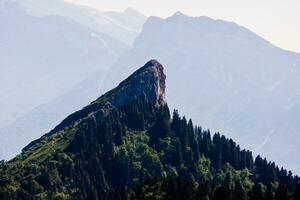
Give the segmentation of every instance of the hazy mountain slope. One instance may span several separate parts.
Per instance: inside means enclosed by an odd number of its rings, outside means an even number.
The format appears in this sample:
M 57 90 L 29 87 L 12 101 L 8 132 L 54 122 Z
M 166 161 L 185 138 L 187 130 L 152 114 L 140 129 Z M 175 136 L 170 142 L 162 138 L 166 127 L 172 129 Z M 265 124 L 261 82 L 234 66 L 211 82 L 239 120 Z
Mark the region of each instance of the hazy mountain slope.
M 166 67 L 169 89 L 167 95 L 171 108 L 178 108 L 198 123 L 235 139 L 241 145 L 276 161 L 281 165 L 300 173 L 300 160 L 298 155 L 300 144 L 299 134 L 300 130 L 300 55 L 277 48 L 267 41 L 248 30 L 233 23 L 220 20 L 214 20 L 207 17 L 199 17 L 195 18 L 186 16 L 177 12 L 175 15 L 164 20 L 156 17 L 150 17 L 144 26 L 143 31 L 137 38 L 130 52 L 122 57 L 112 68 L 106 82 L 114 81 L 111 87 L 135 70 L 135 66 L 141 65 L 145 59 L 158 58 Z
M 174 111 L 172 118 L 165 98 L 166 84 L 166 77 L 163 66 L 157 60 L 151 60 L 128 77 L 115 88 L 106 93 L 82 109 L 70 115 L 66 118 L 50 132 L 26 146 L 20 154 L 8 162 L 0 162 L 0 199 L 89 199 L 114 199 L 146 199 L 134 194 L 132 190 L 125 197 L 115 190 L 126 190 L 134 186 L 139 187 L 143 184 L 163 179 L 174 179 L 193 182 L 193 189 L 200 187 L 199 192 L 207 194 L 215 189 L 198 186 L 203 183 L 218 188 L 222 186 L 232 189 L 239 187 L 238 197 L 242 197 L 254 190 L 257 183 L 269 185 L 274 182 L 280 184 L 279 189 L 283 184 L 285 190 L 291 192 L 295 191 L 295 187 L 300 178 L 283 169 L 279 169 L 274 163 L 258 157 L 254 160 L 251 152 L 240 148 L 234 141 L 219 134 L 211 136 L 210 132 L 199 127 L 194 127 L 193 122 L 179 115 L 178 111 Z M 162 191 L 150 192 L 140 189 L 136 193 L 145 193 L 147 199 L 168 199 Z M 177 185 L 153 184 L 151 188 L 155 185 L 163 185 L 168 187 L 169 191 L 176 190 L 181 190 L 183 182 Z M 193 192 L 188 192 L 182 189 L 182 195 L 176 199 L 184 199 L 188 196 L 193 196 Z M 272 188 L 277 189 L 276 184 Z M 111 192 L 116 194 L 111 196 Z
M 136 36 L 142 31 L 142 25 L 146 22 L 146 17 L 137 11 L 131 9 L 127 9 L 123 12 L 106 12 L 97 10 L 92 8 L 73 4 L 66 2 L 62 0 L 18 0 L 19 4 L 28 12 L 36 16 L 55 15 L 64 16 L 69 18 L 100 33 L 104 33 L 113 37 L 131 46 Z
M 30 142 L 40 137 L 44 134 L 50 131 L 53 127 L 59 123 L 68 115 L 81 108 L 98 97 L 100 92 L 99 90 L 101 87 L 103 79 L 104 79 L 107 72 L 104 71 L 96 73 L 80 83 L 73 89 L 55 99 L 34 108 L 28 113 L 6 126 L 0 128 L 1 141 L 0 150 L 0 160 L 3 159 L 7 160 L 12 158 L 21 152 L 22 148 Z
M 107 70 L 110 65 L 127 49 L 127 45 L 107 35 L 93 31 L 67 18 L 59 16 L 47 16 L 39 18 L 30 15 L 19 6 L 17 2 L 6 1 L 2 1 L 0 8 L 0 72 L 1 76 L 0 83 L 0 127 L 16 119 L 40 104 L 47 102 L 65 93 L 87 77 L 97 70 Z

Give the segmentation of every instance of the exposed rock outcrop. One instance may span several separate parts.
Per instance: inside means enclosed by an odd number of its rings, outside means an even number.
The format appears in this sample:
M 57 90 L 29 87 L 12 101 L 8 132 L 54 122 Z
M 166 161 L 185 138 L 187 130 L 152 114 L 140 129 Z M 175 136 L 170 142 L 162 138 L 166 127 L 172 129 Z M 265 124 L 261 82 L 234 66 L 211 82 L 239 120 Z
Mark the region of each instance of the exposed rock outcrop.
M 149 102 L 158 105 L 165 104 L 165 83 L 166 75 L 164 74 L 163 67 L 157 60 L 151 60 L 145 64 L 145 65 L 135 72 L 125 80 L 119 84 L 119 86 L 113 90 L 109 92 L 108 99 L 109 97 L 109 102 L 116 106 L 122 106 L 132 102 L 134 98 L 139 97 L 143 95 L 147 96 Z
M 122 107 L 130 104 L 138 98 L 145 96 L 147 97 L 148 102 L 154 106 L 166 105 L 165 96 L 165 84 L 166 76 L 164 72 L 163 66 L 156 60 L 151 60 L 142 67 L 137 70 L 131 75 L 123 81 L 115 88 L 103 95 L 86 107 L 81 110 L 74 113 L 69 116 L 64 120 L 50 132 L 50 134 L 54 133 L 70 125 L 94 112 L 102 111 L 104 115 L 106 111 L 110 110 L 113 107 Z

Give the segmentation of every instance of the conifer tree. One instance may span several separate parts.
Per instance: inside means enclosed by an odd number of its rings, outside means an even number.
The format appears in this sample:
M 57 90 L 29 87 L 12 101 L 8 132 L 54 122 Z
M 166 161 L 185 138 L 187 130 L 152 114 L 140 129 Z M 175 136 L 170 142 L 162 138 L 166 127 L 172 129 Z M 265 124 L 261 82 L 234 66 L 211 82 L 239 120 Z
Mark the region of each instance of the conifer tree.
M 248 199 L 247 192 L 243 187 L 240 182 L 237 182 L 234 189 L 235 190 L 234 193 L 235 191 L 234 197 L 235 195 L 235 200 L 246 200 Z
M 255 184 L 252 189 L 251 194 L 248 196 L 250 196 L 250 200 L 264 200 L 264 196 L 263 191 L 262 184 Z
M 288 200 L 288 192 L 286 186 L 282 184 L 279 184 L 279 185 L 276 192 L 275 196 L 275 200 Z
M 265 194 L 265 198 L 263 199 L 268 200 L 274 200 L 274 195 L 272 190 L 272 186 L 269 182 L 269 184 L 267 184 L 267 186 Z
M 300 200 L 300 183 L 297 183 L 296 188 L 293 195 L 293 200 Z

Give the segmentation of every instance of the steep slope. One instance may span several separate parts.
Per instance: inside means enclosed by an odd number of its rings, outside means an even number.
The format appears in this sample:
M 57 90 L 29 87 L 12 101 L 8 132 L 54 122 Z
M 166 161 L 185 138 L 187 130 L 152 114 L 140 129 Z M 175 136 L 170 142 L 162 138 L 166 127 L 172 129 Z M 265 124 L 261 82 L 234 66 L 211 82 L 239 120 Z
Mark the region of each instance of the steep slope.
M 300 160 L 297 154 L 300 150 L 300 141 L 298 136 L 300 128 L 300 85 L 299 81 L 300 69 L 300 55 L 276 47 L 247 29 L 231 22 L 216 20 L 206 17 L 190 17 L 178 12 L 173 16 L 164 20 L 156 17 L 150 17 L 144 26 L 143 31 L 137 38 L 130 52 L 122 57 L 112 68 L 106 82 L 111 83 L 113 79 L 113 85 L 106 84 L 106 89 L 110 88 L 129 74 L 146 59 L 155 57 L 165 63 L 169 87 L 168 97 L 171 108 L 178 108 L 195 121 L 215 131 L 219 131 L 234 139 L 242 145 L 277 162 L 281 165 L 292 169 L 300 174 Z
M 72 4 L 62 0 L 18 0 L 18 2 L 25 10 L 33 15 L 40 17 L 48 15 L 57 15 L 66 17 L 71 19 L 82 25 L 87 27 L 99 33 L 103 33 L 111 36 L 118 40 L 119 40 L 128 45 L 132 44 L 136 36 L 141 32 L 142 26 L 146 22 L 146 17 L 137 11 L 130 8 L 127 9 L 123 12 L 108 12 L 101 11 L 88 7 Z
M 24 148 L 22 153 L 9 162 L 0 163 L 0 199 L 111 199 L 110 193 L 121 188 L 127 188 L 157 178 L 170 178 L 179 177 L 184 180 L 191 181 L 197 186 L 197 182 L 233 187 L 238 183 L 246 193 L 251 190 L 254 183 L 260 182 L 265 184 L 278 182 L 286 185 L 290 192 L 294 190 L 298 177 L 293 177 L 291 173 L 279 168 L 273 163 L 259 157 L 254 160 L 250 151 L 243 150 L 233 141 L 215 133 L 212 139 L 209 131 L 204 131 L 199 127 L 194 127 L 191 120 L 187 121 L 185 117 L 181 118 L 176 110 L 171 119 L 165 96 L 165 76 L 162 65 L 157 60 L 151 60 L 123 81 L 114 89 L 108 92 L 84 108 L 70 115 L 50 132 L 39 139 L 32 142 Z
M 143 123 L 151 123 L 155 110 L 164 105 L 164 85 L 165 77 L 162 66 L 157 61 L 151 61 L 124 81 L 115 89 L 107 93 L 83 109 L 69 116 L 51 132 L 40 139 L 33 142 L 26 147 L 21 155 L 10 162 L 12 165 L 16 165 L 21 168 L 32 163 L 39 164 L 47 166 L 52 159 L 65 152 L 67 154 L 69 153 L 79 156 L 79 152 L 87 150 L 85 146 L 86 145 L 92 148 L 99 148 L 98 144 L 104 145 L 120 144 L 120 139 L 126 130 L 123 123 L 126 123 L 128 130 L 133 129 L 140 129 Z M 144 113 L 140 113 L 141 110 L 136 110 L 135 103 L 140 103 L 146 107 L 149 106 L 148 110 Z M 94 126 L 96 132 L 91 133 L 91 135 L 85 133 L 84 129 L 88 129 Z M 136 119 L 141 114 L 146 114 L 140 124 Z M 96 144 L 84 144 L 86 142 L 90 143 L 92 138 Z M 99 157 L 90 154 L 92 160 Z M 4 175 L 2 169 L 0 175 Z M 105 189 L 103 184 L 101 190 Z M 85 137 L 89 137 L 84 139 L 79 137 Z M 99 174 L 100 178 L 104 174 Z M 84 145 L 80 147 L 76 145 Z M 21 170 L 21 173 L 26 172 Z M 90 153 L 86 151 L 87 155 Z
M 128 47 L 121 42 L 105 34 L 98 33 L 67 18 L 59 16 L 47 16 L 39 18 L 28 14 L 17 2 L 9 1 L 1 1 L 0 12 L 0 24 L 1 28 L 0 39 L 0 73 L 2 76 L 0 80 L 0 103 L 1 107 L 0 122 L 0 127 L 8 124 L 14 120 L 28 112 L 33 108 L 41 104 L 49 101 L 65 93 L 97 70 L 105 72 L 108 68 Z

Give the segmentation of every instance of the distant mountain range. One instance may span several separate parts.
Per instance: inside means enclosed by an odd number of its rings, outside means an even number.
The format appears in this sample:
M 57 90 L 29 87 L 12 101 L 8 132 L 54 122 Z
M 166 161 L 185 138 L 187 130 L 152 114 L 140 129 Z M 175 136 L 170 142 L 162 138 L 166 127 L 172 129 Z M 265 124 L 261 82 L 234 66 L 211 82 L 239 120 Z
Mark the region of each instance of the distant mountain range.
M 105 77 L 105 73 L 95 73 L 94 76 L 82 81 L 80 84 L 70 91 L 69 91 L 57 98 L 49 102 L 36 107 L 24 116 L 16 120 L 9 125 L 1 128 L 0 131 L 1 138 L 0 153 L 1 159 L 9 159 L 21 152 L 21 149 L 31 141 L 36 139 L 42 135 L 48 132 L 63 119 L 68 115 L 74 112 L 74 110 L 79 110 L 85 105 L 97 98 L 97 94 L 101 93 L 99 87 L 101 89 L 102 81 Z
M 214 131 L 218 131 L 236 140 L 241 146 L 253 150 L 255 154 L 260 154 L 300 174 L 300 161 L 297 157 L 300 141 L 297 136 L 300 129 L 300 90 L 298 77 L 300 72 L 300 55 L 279 48 L 247 29 L 234 23 L 221 20 L 215 20 L 208 17 L 190 17 L 179 12 L 166 19 L 151 16 L 144 25 L 143 30 L 138 36 L 129 51 L 122 55 L 114 64 L 110 66 L 108 75 L 105 73 L 97 72 L 105 77 L 104 84 L 100 84 L 104 80 L 94 75 L 84 81 L 66 94 L 38 107 L 19 120 L 0 130 L 0 135 L 13 135 L 13 138 L 20 138 L 20 143 L 13 144 L 8 142 L 6 148 L 16 146 L 9 156 L 3 154 L 6 159 L 17 153 L 28 140 L 23 138 L 36 138 L 47 131 L 61 120 L 74 109 L 78 109 L 101 93 L 116 86 L 118 82 L 124 79 L 146 60 L 156 58 L 166 65 L 165 69 L 169 77 L 167 81 L 169 89 L 166 95 L 171 108 L 178 108 L 197 123 Z M 31 122 L 40 119 L 38 129 L 28 127 Z
M 219 134 L 211 135 L 210 131 L 194 126 L 192 121 L 180 116 L 178 111 L 174 111 L 171 117 L 166 99 L 166 77 L 163 66 L 156 60 L 151 60 L 142 67 L 138 69 L 116 87 L 104 94 L 82 109 L 68 116 L 50 132 L 26 146 L 21 153 L 9 162 L 0 162 L 0 199 L 93 199 L 97 200 L 136 199 L 179 199 L 210 199 L 219 200 L 248 199 L 258 200 L 268 194 L 270 200 L 274 200 L 272 191 L 276 191 L 276 200 L 286 200 L 288 195 L 294 194 L 292 200 L 298 200 L 299 191 L 299 177 L 293 176 L 291 172 L 277 166 L 274 162 L 270 162 L 258 156 L 254 159 L 251 152 L 240 148 L 234 141 Z M 176 181 L 172 185 L 169 181 Z
M 0 81 L 1 93 L 0 103 L 1 107 L 0 126 L 7 124 L 15 118 L 24 114 L 40 104 L 45 103 L 63 94 L 97 70 L 101 70 L 105 71 L 124 51 L 128 49 L 128 46 L 108 35 L 96 32 L 63 16 L 53 15 L 49 15 L 41 17 L 36 17 L 25 11 L 23 7 L 19 5 L 18 1 L 1 1 L 0 24 L 2 30 L 0 34 L 0 49 L 1 55 L 0 68 L 2 77 Z
M 28 12 L 33 15 L 37 17 L 41 17 L 49 15 L 57 15 L 69 18 L 80 24 L 89 28 L 99 33 L 103 33 L 113 37 L 118 40 L 128 45 L 132 44 L 135 38 L 142 30 L 142 26 L 145 22 L 147 18 L 143 15 L 137 11 L 131 8 L 126 9 L 124 12 L 100 11 L 89 7 L 68 3 L 62 0 L 17 0 L 21 7 Z
M 83 97 L 88 99 L 79 105 L 80 100 L 76 99 L 75 103 L 66 102 L 66 99 L 62 100 L 63 106 L 57 108 L 61 111 L 49 109 L 37 117 L 29 117 L 28 123 L 24 123 L 24 115 L 36 112 L 38 106 L 44 105 L 51 101 L 57 102 L 56 98 L 61 99 L 73 90 L 80 83 L 91 76 L 96 77 L 98 88 L 111 64 L 115 62 L 123 52 L 129 49 L 129 45 L 135 36 L 139 33 L 146 18 L 130 8 L 121 13 L 113 12 L 101 12 L 91 8 L 74 5 L 59 0 L 51 1 L 27 0 L 13 1 L 5 0 L 0 2 L 0 25 L 1 29 L 0 36 L 0 72 L 1 76 L 0 83 L 0 120 L 1 136 L 5 137 L 0 146 L 0 157 L 6 159 L 20 151 L 20 147 L 37 137 L 48 128 L 56 124 L 65 116 L 91 100 L 87 95 Z M 38 122 L 43 120 L 50 124 L 49 126 Z M 118 40 L 122 38 L 126 43 Z M 37 134 L 30 134 L 36 130 Z M 9 140 L 16 137 L 15 141 Z M 97 97 L 91 94 L 92 98 Z
M 206 17 L 189 17 L 179 12 L 165 20 L 157 17 L 150 17 L 143 27 L 143 31 L 137 38 L 132 48 L 115 64 L 110 68 L 110 72 L 105 82 L 106 89 L 113 87 L 119 81 L 135 70 L 134 66 L 140 65 L 147 59 L 156 58 L 166 65 L 165 70 L 169 76 L 167 81 L 169 88 L 167 96 L 171 108 L 178 108 L 197 123 L 214 131 L 218 131 L 235 140 L 243 147 L 250 149 L 277 162 L 278 164 L 292 169 L 300 174 L 300 159 L 297 155 L 300 150 L 300 141 L 299 137 L 300 125 L 300 55 L 279 48 L 247 29 L 234 23 L 221 20 L 216 20 Z

